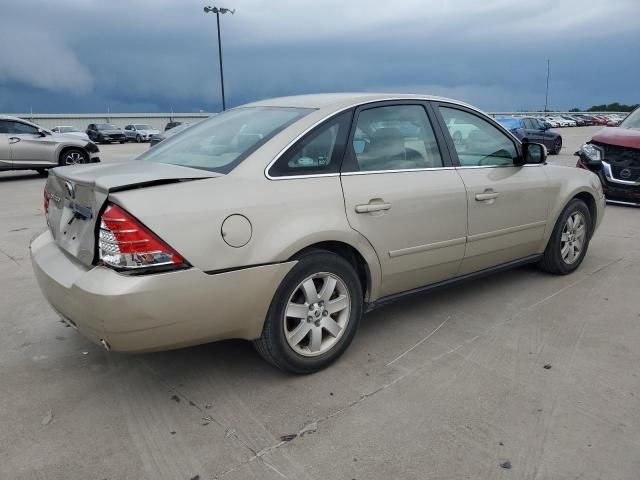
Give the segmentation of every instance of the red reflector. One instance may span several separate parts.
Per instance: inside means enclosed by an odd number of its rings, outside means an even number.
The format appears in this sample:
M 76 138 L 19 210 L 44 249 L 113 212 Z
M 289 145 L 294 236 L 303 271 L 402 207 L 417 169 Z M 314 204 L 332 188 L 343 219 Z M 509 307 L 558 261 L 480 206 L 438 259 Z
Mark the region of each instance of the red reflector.
M 159 266 L 180 266 L 185 263 L 184 259 L 174 250 L 127 212 L 119 206 L 110 204 L 102 215 L 98 242 L 99 246 L 99 256 L 103 263 L 117 268 L 128 269 L 135 269 Z
M 49 205 L 49 197 L 48 193 L 45 187 L 44 194 L 44 211 L 46 215 L 48 213 Z
M 581 159 L 578 159 L 576 165 L 576 167 L 587 170 L 589 170 L 587 166 L 583 163 Z

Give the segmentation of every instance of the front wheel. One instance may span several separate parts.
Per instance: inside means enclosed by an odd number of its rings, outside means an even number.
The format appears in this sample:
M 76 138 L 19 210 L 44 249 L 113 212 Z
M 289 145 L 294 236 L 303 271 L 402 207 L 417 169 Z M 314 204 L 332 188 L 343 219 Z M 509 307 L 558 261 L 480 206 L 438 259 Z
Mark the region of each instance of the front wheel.
M 590 239 L 592 220 L 588 207 L 583 201 L 574 198 L 564 209 L 557 221 L 542 258 L 538 264 L 540 270 L 559 275 L 566 275 L 576 270 L 582 262 L 587 251 Z
M 354 338 L 363 310 L 363 296 L 360 281 L 352 265 L 342 257 L 327 251 L 316 251 L 302 256 L 281 283 L 273 299 L 266 318 L 261 337 L 253 342 L 260 356 L 282 370 L 300 374 L 312 373 L 327 367 L 343 353 Z
M 142 141 L 142 137 L 140 135 L 136 135 L 135 140 L 137 143 L 141 143 Z
M 74 165 L 79 164 L 89 163 L 88 155 L 84 151 L 80 149 L 73 148 L 67 150 L 62 153 L 59 160 L 59 164 L 62 166 Z

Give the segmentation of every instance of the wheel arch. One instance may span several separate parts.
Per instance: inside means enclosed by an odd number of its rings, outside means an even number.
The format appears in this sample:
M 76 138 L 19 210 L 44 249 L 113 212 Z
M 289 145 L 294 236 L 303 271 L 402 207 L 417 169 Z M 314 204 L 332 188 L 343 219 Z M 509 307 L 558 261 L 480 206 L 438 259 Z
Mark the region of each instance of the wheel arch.
M 376 256 L 374 261 L 371 257 L 371 251 L 364 254 L 357 248 L 351 244 L 344 241 L 334 240 L 325 240 L 312 243 L 298 250 L 290 256 L 289 260 L 294 260 L 302 256 L 315 250 L 321 250 L 328 251 L 340 256 L 349 262 L 355 269 L 362 284 L 365 302 L 369 302 L 375 300 L 377 293 L 380 280 L 380 276 L 379 263 Z M 368 261 L 366 257 L 370 257 Z
M 70 150 L 79 150 L 83 152 L 87 157 L 88 161 L 90 159 L 90 155 L 88 151 L 84 148 L 80 146 L 72 145 L 63 145 L 58 151 L 56 160 L 57 160 L 58 165 L 62 165 L 61 160 L 64 154 Z
M 593 235 L 598 219 L 598 214 L 596 201 L 594 196 L 590 192 L 582 191 L 575 194 L 570 200 L 577 199 L 582 200 L 588 207 L 591 218 L 591 222 L 589 234 L 589 238 Z

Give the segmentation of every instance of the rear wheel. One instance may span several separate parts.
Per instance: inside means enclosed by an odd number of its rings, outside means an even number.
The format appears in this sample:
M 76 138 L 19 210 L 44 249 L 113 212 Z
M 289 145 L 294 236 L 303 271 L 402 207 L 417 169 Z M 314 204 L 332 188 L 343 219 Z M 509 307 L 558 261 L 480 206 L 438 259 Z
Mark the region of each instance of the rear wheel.
M 253 342 L 262 357 L 284 371 L 301 374 L 311 373 L 327 367 L 345 351 L 355 335 L 363 309 L 363 295 L 359 278 L 351 264 L 343 258 L 330 252 L 316 251 L 301 257 L 282 282 L 275 295 L 268 312 L 261 337 Z
M 89 162 L 89 158 L 85 151 L 75 148 L 64 150 L 59 159 L 59 164 L 62 166 L 81 164 L 87 163 Z
M 561 138 L 557 138 L 553 143 L 553 145 L 550 153 L 555 155 L 559 154 L 562 148 L 562 140 Z
M 589 246 L 592 219 L 587 205 L 581 200 L 573 199 L 565 208 L 557 221 L 542 258 L 538 264 L 539 268 L 547 272 L 559 275 L 566 275 L 576 270 L 583 260 Z

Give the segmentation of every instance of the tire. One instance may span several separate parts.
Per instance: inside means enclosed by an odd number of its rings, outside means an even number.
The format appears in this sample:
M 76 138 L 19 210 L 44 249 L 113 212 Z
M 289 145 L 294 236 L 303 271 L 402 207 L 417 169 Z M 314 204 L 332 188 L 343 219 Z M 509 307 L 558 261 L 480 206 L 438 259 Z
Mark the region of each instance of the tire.
M 588 248 L 592 226 L 592 219 L 587 205 L 581 200 L 573 198 L 562 212 L 557 221 L 542 258 L 537 265 L 542 271 L 558 275 L 565 275 L 573 272 L 581 265 Z M 582 217 L 582 223 L 576 227 L 576 217 Z M 583 234 L 578 233 L 581 226 Z M 579 250 L 573 247 L 579 245 Z M 571 227 L 572 222 L 575 228 Z M 572 251 L 573 257 L 569 252 Z
M 48 169 L 40 168 L 35 170 L 37 171 L 37 172 L 40 176 L 47 177 L 48 175 Z
M 562 138 L 560 137 L 554 141 L 553 146 L 550 152 L 551 154 L 555 155 L 559 154 L 562 148 Z
M 142 141 L 142 139 L 140 135 L 136 135 L 135 140 L 137 143 L 141 143 Z
M 121 144 L 125 144 L 127 141 L 128 140 L 123 140 L 119 142 Z
M 62 166 L 81 164 L 89 163 L 89 156 L 84 150 L 77 148 L 66 149 L 66 150 L 61 153 L 59 160 L 59 165 Z
M 309 374 L 325 368 L 341 356 L 354 338 L 363 310 L 363 296 L 361 283 L 352 265 L 342 257 L 324 250 L 315 250 L 301 256 L 277 289 L 267 314 L 261 337 L 253 342 L 258 353 L 271 364 L 284 371 L 299 374 Z M 327 285 L 332 290 L 327 294 L 323 294 L 323 289 Z M 312 303 L 308 300 L 311 295 L 317 295 L 312 298 L 319 301 Z M 292 304 L 300 305 L 295 308 L 287 307 Z M 287 309 L 294 315 L 285 315 Z M 327 307 L 333 303 L 333 308 Z

